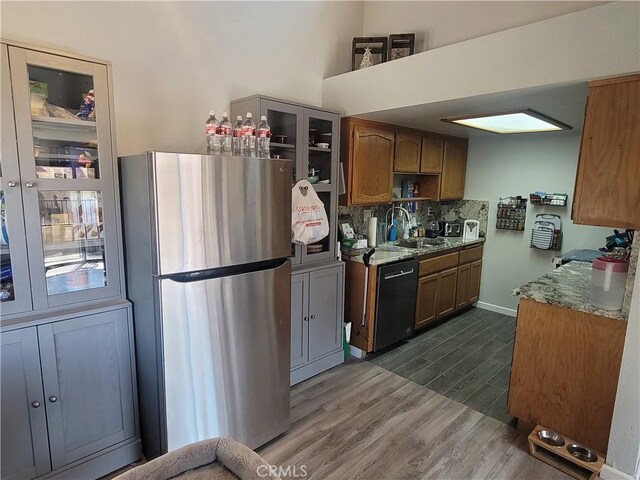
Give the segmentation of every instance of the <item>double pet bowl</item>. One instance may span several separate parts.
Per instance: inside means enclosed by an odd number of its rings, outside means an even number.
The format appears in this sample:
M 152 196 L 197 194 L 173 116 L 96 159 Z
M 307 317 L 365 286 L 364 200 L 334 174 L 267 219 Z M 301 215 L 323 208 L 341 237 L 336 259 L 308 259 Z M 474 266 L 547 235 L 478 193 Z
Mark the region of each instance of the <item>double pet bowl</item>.
M 604 458 L 595 451 L 557 433 L 550 430 L 544 426 L 538 425 L 530 434 L 528 438 L 529 447 L 531 455 L 544 462 L 578 479 L 587 480 L 595 480 L 604 462 Z
M 590 449 L 581 445 L 574 443 L 566 446 L 566 450 L 574 457 L 582 461 L 591 463 L 597 461 L 598 457 L 596 453 Z M 565 440 L 560 434 L 547 430 L 540 430 L 537 434 L 538 438 L 549 445 L 556 447 L 561 447 L 565 446 Z

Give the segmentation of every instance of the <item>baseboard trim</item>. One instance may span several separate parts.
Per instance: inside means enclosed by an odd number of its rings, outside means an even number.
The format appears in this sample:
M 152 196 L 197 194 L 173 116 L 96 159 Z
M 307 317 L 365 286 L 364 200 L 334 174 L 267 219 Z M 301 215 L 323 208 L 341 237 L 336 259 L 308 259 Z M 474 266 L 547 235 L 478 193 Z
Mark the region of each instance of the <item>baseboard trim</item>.
M 608 480 L 635 480 L 634 477 L 626 473 L 616 469 L 605 463 L 602 467 L 601 471 L 599 475 L 601 479 Z
M 349 352 L 350 356 L 357 357 L 355 358 L 361 359 L 365 357 L 366 356 L 366 352 L 352 345 L 349 345 Z
M 290 378 L 290 387 L 334 367 L 344 362 L 344 350 L 341 348 L 334 352 L 310 363 L 299 367 L 291 371 Z
M 478 308 L 487 310 L 495 312 L 514 317 L 517 315 L 517 310 L 496 305 L 485 302 L 479 301 L 473 304 L 473 305 Z

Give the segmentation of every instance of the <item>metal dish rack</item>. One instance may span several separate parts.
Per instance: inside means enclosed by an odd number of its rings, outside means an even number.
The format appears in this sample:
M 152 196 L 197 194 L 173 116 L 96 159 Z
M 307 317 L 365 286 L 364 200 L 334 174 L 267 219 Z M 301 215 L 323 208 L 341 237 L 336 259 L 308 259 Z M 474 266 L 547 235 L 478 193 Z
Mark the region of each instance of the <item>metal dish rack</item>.
M 560 251 L 562 243 L 562 231 L 544 231 L 532 229 L 531 234 L 530 247 L 541 250 L 545 250 Z

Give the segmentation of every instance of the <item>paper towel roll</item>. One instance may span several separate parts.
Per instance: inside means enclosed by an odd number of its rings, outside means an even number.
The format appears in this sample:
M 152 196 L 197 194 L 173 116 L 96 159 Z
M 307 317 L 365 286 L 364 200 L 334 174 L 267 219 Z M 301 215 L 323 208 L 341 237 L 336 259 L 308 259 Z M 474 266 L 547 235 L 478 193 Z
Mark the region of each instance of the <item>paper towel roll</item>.
M 368 242 L 368 247 L 376 247 L 377 227 L 377 217 L 371 216 L 368 220 L 368 226 L 367 228 L 368 232 L 367 236 Z

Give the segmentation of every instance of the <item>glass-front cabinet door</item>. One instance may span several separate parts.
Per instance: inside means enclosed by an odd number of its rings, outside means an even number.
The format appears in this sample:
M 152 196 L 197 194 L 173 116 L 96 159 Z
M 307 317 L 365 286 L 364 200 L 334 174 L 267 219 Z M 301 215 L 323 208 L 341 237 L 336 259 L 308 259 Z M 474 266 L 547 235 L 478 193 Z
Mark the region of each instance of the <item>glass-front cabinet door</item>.
M 336 167 L 338 163 L 339 139 L 339 116 L 333 113 L 304 108 L 304 144 L 302 168 L 308 173 L 308 179 L 315 189 L 327 212 L 331 226 L 329 235 L 320 241 L 302 248 L 302 263 L 330 260 L 335 258 L 336 228 L 335 214 L 337 201 L 338 175 Z
M 272 158 L 292 159 L 292 182 L 296 182 L 306 178 L 302 165 L 303 155 L 303 131 L 302 126 L 303 108 L 298 106 L 266 99 L 262 99 L 260 103 L 260 115 L 266 116 L 271 129 L 270 154 Z M 302 260 L 302 246 L 292 244 L 291 256 L 293 265 L 300 264 Z
M 113 159 L 106 65 L 99 64 L 17 48 L 9 47 L 19 159 L 31 281 L 34 309 L 43 308 L 114 296 L 120 293 L 119 260 L 118 260 Z
M 7 47 L 3 44 L 0 51 L 1 63 L 1 116 L 0 197 L 0 254 L 1 264 L 0 297 L 0 315 L 7 315 L 29 311 L 32 307 L 29 283 L 28 266 L 22 204 L 21 183 L 15 134 L 15 127 L 12 107 L 12 98 Z

